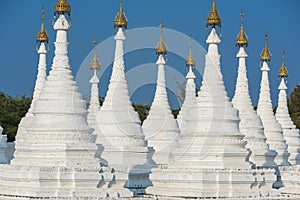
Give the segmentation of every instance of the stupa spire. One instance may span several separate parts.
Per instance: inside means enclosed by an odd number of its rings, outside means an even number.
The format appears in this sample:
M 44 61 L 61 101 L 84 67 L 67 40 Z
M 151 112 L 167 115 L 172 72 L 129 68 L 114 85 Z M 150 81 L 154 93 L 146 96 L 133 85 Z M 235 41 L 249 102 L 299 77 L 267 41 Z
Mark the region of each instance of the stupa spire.
M 167 53 L 167 48 L 163 40 L 163 24 L 161 23 L 159 27 L 160 29 L 160 39 L 157 45 L 156 50 L 156 54 L 161 55 L 166 55 Z
M 42 17 L 42 23 L 41 28 L 37 36 L 37 41 L 39 44 L 37 51 L 39 55 L 38 71 L 34 89 L 33 96 L 30 108 L 26 115 L 32 115 L 32 112 L 34 108 L 34 105 L 37 99 L 38 99 L 46 80 L 46 66 L 47 68 L 46 59 L 46 55 L 48 50 L 47 47 L 48 40 L 48 36 L 45 29 L 44 24 L 44 9 L 43 7 L 41 11 Z
M 241 16 L 241 28 L 235 44 L 239 46 L 239 50 L 236 56 L 238 59 L 238 75 L 236 83 L 235 93 L 232 102 L 235 108 L 239 110 L 239 116 L 241 120 L 239 125 L 241 133 L 245 135 L 244 140 L 248 141 L 247 142 L 246 147 L 250 154 L 249 161 L 255 165 L 253 166 L 266 167 L 274 167 L 277 165 L 274 161 L 275 156 L 277 155 L 275 151 L 269 151 L 268 146 L 266 143 L 266 138 L 264 134 L 262 122 L 260 118 L 256 112 L 253 108 L 249 92 L 249 88 L 247 75 L 246 60 L 248 56 L 244 47 L 248 45 L 248 40 L 246 35 L 244 31 L 244 25 L 243 20 L 244 14 L 242 11 Z
M 288 77 L 288 73 L 286 67 L 285 66 L 284 59 L 285 55 L 285 51 L 283 48 L 282 55 L 282 62 L 278 75 L 279 78 L 287 78 Z
M 270 62 L 271 60 L 271 54 L 269 50 L 268 43 L 269 36 L 267 32 L 265 35 L 266 42 L 264 47 L 262 51 L 260 56 L 260 60 L 263 62 L 264 61 Z
M 100 65 L 97 57 L 96 47 L 97 43 L 95 39 L 93 42 L 94 46 L 94 52 L 93 59 L 90 66 L 91 69 L 94 70 L 100 69 Z
M 193 56 L 192 49 L 192 45 L 191 36 L 189 39 L 189 54 L 187 59 L 186 60 L 186 66 L 189 66 L 194 67 L 195 66 L 195 62 Z
M 120 8 L 118 13 L 116 17 L 115 18 L 114 23 L 114 27 L 116 28 L 120 28 L 124 27 L 122 28 L 127 29 L 127 22 L 128 22 L 125 14 L 123 10 L 123 0 L 120 0 Z
M 166 87 L 165 70 L 165 66 L 166 62 L 164 56 L 167 52 L 165 43 L 163 42 L 162 35 L 162 29 L 163 27 L 161 23 L 160 27 L 161 31 L 160 40 L 157 46 L 156 50 L 156 54 L 158 54 L 158 58 L 156 62 L 158 66 L 157 81 L 155 96 L 150 109 L 149 114 L 145 120 L 144 120 L 142 128 L 147 140 L 148 140 L 148 145 L 154 147 L 155 151 L 153 158 L 157 164 L 168 164 L 172 161 L 172 157 L 170 154 L 170 150 L 178 145 L 177 141 L 179 134 L 179 129 L 177 123 L 172 114 L 168 100 Z
M 55 5 L 54 12 L 54 16 L 56 16 L 56 14 L 61 15 L 67 14 L 69 17 L 71 14 L 71 7 L 68 2 L 67 0 L 58 0 L 57 4 Z
M 248 39 L 246 34 L 244 30 L 244 12 L 241 12 L 240 17 L 241 15 L 241 22 L 240 31 L 237 37 L 236 41 L 236 45 L 241 47 L 242 46 L 248 46 Z
M 194 73 L 193 71 L 193 67 L 195 67 L 195 62 L 193 57 L 192 48 L 192 40 L 190 36 L 189 41 L 189 54 L 186 60 L 186 65 L 188 68 L 188 72 L 186 76 L 187 81 L 186 82 L 185 94 L 185 98 L 180 111 L 178 115 L 177 114 L 177 119 L 178 125 L 181 130 L 183 130 L 185 126 L 185 121 L 186 115 L 188 111 L 196 102 L 196 87 L 194 79 L 196 78 Z
M 290 117 L 288 108 L 287 103 L 287 94 L 286 92 L 287 88 L 285 79 L 287 78 L 288 74 L 285 65 L 284 60 L 285 50 L 283 50 L 282 55 L 282 64 L 279 71 L 280 83 L 278 88 L 279 92 L 278 99 L 278 106 L 276 110 L 276 115 L 275 115 L 277 120 L 280 124 L 282 128 L 283 132 L 284 139 L 285 139 L 287 144 L 289 153 L 290 153 L 289 162 L 294 165 L 295 164 L 300 164 L 300 138 L 299 131 L 294 124 Z
M 218 13 L 216 6 L 216 2 L 217 1 L 213 0 L 212 5 L 212 7 L 207 18 L 206 23 L 206 27 L 207 29 L 209 25 L 210 26 L 213 28 L 217 27 L 215 26 L 220 26 L 221 28 L 221 19 Z
M 283 166 L 289 165 L 288 160 L 289 154 L 287 150 L 287 146 L 284 137 L 283 139 L 283 134 L 281 126 L 275 118 L 272 105 L 270 90 L 269 82 L 268 73 L 270 69 L 268 65 L 271 59 L 271 55 L 268 48 L 268 34 L 266 34 L 266 43 L 260 57 L 262 64 L 261 68 L 262 74 L 261 83 L 257 112 L 261 119 L 264 127 L 264 132 L 267 139 L 267 144 L 269 144 L 269 149 L 277 152 L 278 154 L 275 159 L 276 165 L 285 165 Z
M 43 7 L 41 12 L 42 14 L 42 22 L 40 30 L 37 36 L 37 42 L 41 42 L 40 43 L 44 42 L 48 43 L 48 36 L 45 29 L 44 22 L 44 7 Z
M 130 187 L 131 190 L 143 188 L 149 186 L 150 182 L 147 178 L 149 173 L 149 169 L 148 165 L 152 164 L 151 158 L 153 153 L 153 149 L 147 147 L 147 142 L 142 131 L 141 122 L 137 113 L 133 107 L 130 98 L 125 74 L 124 51 L 123 46 L 126 39 L 124 32 L 127 24 L 119 24 L 119 20 L 115 20 L 116 29 L 115 42 L 115 51 L 111 77 L 110 78 L 107 94 L 100 110 L 96 115 L 97 125 L 94 133 L 97 134 L 96 144 L 103 144 L 105 150 L 102 154 L 102 157 L 108 162 L 103 164 L 105 165 L 109 164 L 110 167 L 120 169 L 120 174 L 115 174 L 118 187 L 121 191 L 124 187 Z M 123 16 L 122 5 L 121 3 L 121 9 L 116 19 L 119 19 L 119 16 Z M 140 174 L 137 176 L 134 174 Z
M 99 79 L 97 73 L 97 72 L 100 68 L 100 65 L 97 57 L 96 48 L 97 43 L 96 40 L 93 41 L 94 45 L 94 54 L 93 59 L 91 63 L 90 68 L 93 74 L 90 80 L 91 88 L 90 102 L 89 105 L 87 120 L 89 125 L 93 128 L 96 123 L 96 115 L 99 110 L 100 110 L 99 97 L 99 93 L 98 89 Z

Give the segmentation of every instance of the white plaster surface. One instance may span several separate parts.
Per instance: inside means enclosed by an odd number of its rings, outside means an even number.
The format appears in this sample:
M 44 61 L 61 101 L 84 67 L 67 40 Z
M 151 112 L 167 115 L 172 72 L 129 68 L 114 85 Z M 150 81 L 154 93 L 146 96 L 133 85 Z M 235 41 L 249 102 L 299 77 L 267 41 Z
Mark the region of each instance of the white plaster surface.
M 268 73 L 270 69 L 267 62 L 263 61 L 261 68 L 262 73 L 262 77 L 260 87 L 259 101 L 258 102 L 257 113 L 260 117 L 262 121 L 264 128 L 264 132 L 267 139 L 266 141 L 269 146 L 269 149 L 277 152 L 278 153 L 275 159 L 276 164 L 280 166 L 281 165 L 286 166 L 291 164 L 288 161 L 289 154 L 287 150 L 287 146 L 284 138 L 283 137 L 283 132 L 281 127 L 277 120 L 276 121 L 273 111 L 271 98 L 270 91 Z
M 277 154 L 275 151 L 270 151 L 266 142 L 266 138 L 264 134 L 264 130 L 261 119 L 253 108 L 249 93 L 248 84 L 247 72 L 246 65 L 246 57 L 248 56 L 245 51 L 244 47 L 240 47 L 237 56 L 239 59 L 238 75 L 236 85 L 235 94 L 232 100 L 234 107 L 239 110 L 239 116 L 241 120 L 239 126 L 241 133 L 245 135 L 244 140 L 247 142 L 246 147 L 251 154 L 248 160 L 257 166 L 272 167 L 276 166 L 274 159 Z

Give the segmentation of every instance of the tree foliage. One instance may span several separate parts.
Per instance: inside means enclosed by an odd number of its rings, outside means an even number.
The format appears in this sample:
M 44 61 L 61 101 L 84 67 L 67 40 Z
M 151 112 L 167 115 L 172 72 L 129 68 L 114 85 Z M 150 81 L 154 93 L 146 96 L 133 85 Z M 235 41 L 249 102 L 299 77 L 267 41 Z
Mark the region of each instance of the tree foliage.
M 291 117 L 293 121 L 299 130 L 300 128 L 300 85 L 297 85 L 294 89 L 290 95 L 288 106 L 289 106 L 289 112 Z
M 133 106 L 135 110 L 136 111 L 137 111 L 141 121 L 143 124 L 143 122 L 146 118 L 149 112 L 150 108 L 150 106 L 148 105 L 138 104 L 134 104 Z
M 147 116 L 149 113 L 150 107 L 152 106 L 148 105 L 138 104 L 134 104 L 133 106 L 135 110 L 136 112 L 137 110 L 137 112 L 142 123 L 143 123 L 143 122 L 147 117 Z M 173 109 L 175 110 L 171 110 L 171 111 L 174 116 L 175 119 L 179 113 L 180 109 Z
M 0 93 L 0 125 L 2 126 L 3 130 L 3 134 L 7 135 L 9 143 L 15 140 L 15 136 L 17 132 L 18 126 L 19 123 L 22 117 L 24 117 L 30 106 L 31 102 L 31 98 L 29 98 L 24 95 L 20 97 L 18 96 L 14 97 L 14 98 L 1 92 Z

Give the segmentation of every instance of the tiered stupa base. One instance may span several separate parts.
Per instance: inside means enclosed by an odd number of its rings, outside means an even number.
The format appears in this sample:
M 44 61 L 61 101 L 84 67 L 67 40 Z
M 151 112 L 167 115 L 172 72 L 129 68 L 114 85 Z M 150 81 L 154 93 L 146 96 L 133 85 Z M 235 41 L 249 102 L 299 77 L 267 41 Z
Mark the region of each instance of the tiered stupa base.
M 103 180 L 100 180 L 99 176 L 95 176 L 95 172 L 98 172 L 98 168 L 81 168 L 51 167 L 18 166 L 6 165 L 2 165 L 0 168 L 1 177 L 0 184 L 0 192 L 1 194 L 0 199 L 7 198 L 14 198 L 18 197 L 18 199 L 26 198 L 31 199 L 70 199 L 74 200 L 81 199 L 86 199 L 110 197 L 129 197 L 133 195 L 127 190 L 116 190 L 103 186 L 97 189 L 97 185 Z M 105 172 L 106 176 L 101 177 L 109 177 L 110 171 Z M 109 183 L 109 179 L 104 182 Z M 18 173 L 14 172 L 18 171 Z
M 279 190 L 284 194 L 295 194 L 299 195 L 299 200 L 300 198 L 300 165 L 295 165 L 293 166 L 287 166 L 279 167 L 282 183 L 283 181 L 283 187 Z
M 185 168 L 178 168 L 174 169 L 167 168 L 163 169 L 156 169 L 152 171 L 150 178 L 154 186 L 147 189 L 147 194 L 150 194 L 165 197 L 201 198 L 236 198 L 251 197 L 255 198 L 264 197 L 269 197 L 271 196 L 276 197 L 280 195 L 280 191 L 272 189 L 272 185 L 275 181 L 274 170 L 268 169 L 261 170 L 257 169 L 207 169 Z
M 147 155 L 151 158 L 154 152 L 152 148 L 137 146 L 131 146 L 133 147 L 119 148 L 106 148 L 102 154 L 102 158 L 109 158 L 109 162 L 102 162 L 102 165 L 110 167 L 114 177 L 114 181 L 111 181 L 111 186 L 118 188 L 127 188 L 135 194 L 138 193 L 144 193 L 143 190 L 148 187 L 152 185 L 151 181 L 149 179 L 149 175 L 151 172 L 151 168 L 156 166 L 154 162 L 149 162 Z

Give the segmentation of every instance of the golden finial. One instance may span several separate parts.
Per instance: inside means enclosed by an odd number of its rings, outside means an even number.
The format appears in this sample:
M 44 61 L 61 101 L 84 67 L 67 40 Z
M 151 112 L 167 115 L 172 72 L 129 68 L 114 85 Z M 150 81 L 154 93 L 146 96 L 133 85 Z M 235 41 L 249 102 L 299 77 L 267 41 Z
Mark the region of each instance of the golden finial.
M 48 36 L 45 29 L 44 24 L 44 9 L 43 7 L 41 12 L 42 14 L 42 21 L 41 28 L 37 36 L 37 42 L 48 42 Z
M 221 19 L 219 15 L 216 7 L 216 3 L 215 0 L 214 0 L 212 4 L 212 7 L 210 12 L 206 21 L 206 28 L 208 28 L 208 26 L 212 26 L 213 29 L 216 25 L 217 25 L 221 27 Z
M 284 59 L 285 53 L 285 49 L 283 49 L 282 56 L 282 64 L 279 72 L 278 75 L 280 78 L 287 77 L 288 77 L 288 73 L 286 67 L 285 66 Z
M 189 55 L 186 61 L 186 66 L 195 66 L 195 63 L 192 52 L 192 40 L 190 36 L 189 41 Z
M 269 51 L 268 44 L 268 33 L 265 34 L 266 42 L 264 48 L 261 54 L 260 59 L 262 61 L 270 61 L 271 59 L 271 55 Z
M 246 46 L 248 46 L 248 39 L 244 31 L 244 14 L 242 11 L 240 15 L 241 17 L 241 24 L 240 31 L 237 37 L 236 41 L 236 45 L 241 47 L 245 45 Z
M 125 27 L 123 28 L 127 29 L 127 19 L 123 10 L 123 5 L 122 7 L 123 0 L 120 0 L 120 9 L 116 17 L 115 16 L 114 25 L 115 28 L 120 27 Z
M 63 14 L 67 13 L 69 17 L 71 13 L 71 8 L 67 0 L 58 0 L 57 5 L 56 3 L 55 8 L 54 15 L 59 14 Z
M 163 40 L 163 24 L 161 23 L 159 27 L 160 27 L 160 33 L 161 31 L 160 35 L 160 39 L 158 44 L 156 48 L 156 54 L 163 54 L 163 55 L 167 54 L 167 49 L 165 44 Z
M 96 44 L 97 44 L 96 40 L 93 41 L 94 45 L 94 56 L 90 66 L 91 69 L 99 69 L 100 67 L 100 65 L 97 57 L 96 50 Z

